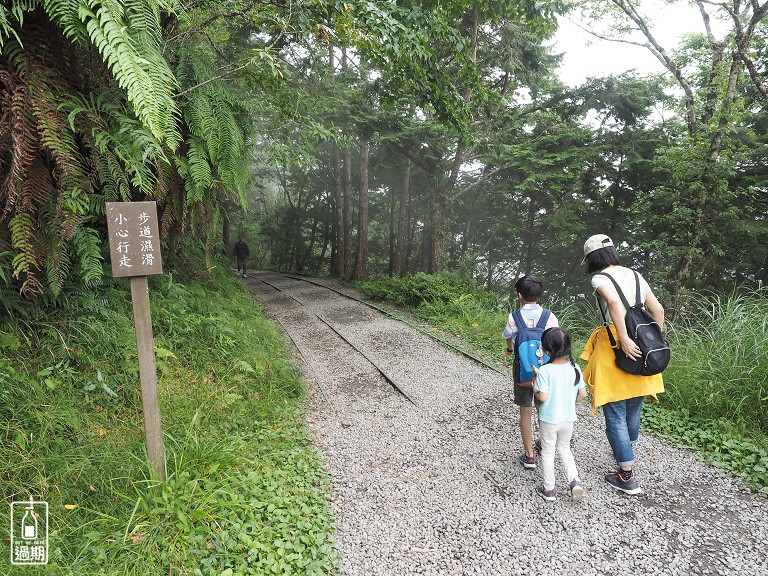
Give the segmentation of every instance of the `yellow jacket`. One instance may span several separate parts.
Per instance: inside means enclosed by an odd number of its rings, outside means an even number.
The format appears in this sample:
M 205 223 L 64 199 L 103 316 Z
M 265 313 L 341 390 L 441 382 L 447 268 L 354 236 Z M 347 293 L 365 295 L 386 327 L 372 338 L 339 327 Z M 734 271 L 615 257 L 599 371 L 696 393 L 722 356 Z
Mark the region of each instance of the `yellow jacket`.
M 644 376 L 632 375 L 620 369 L 615 363 L 615 355 L 611 346 L 605 327 L 601 326 L 593 331 L 579 359 L 587 361 L 587 365 L 583 373 L 584 378 L 589 388 L 593 416 L 597 407 L 607 403 L 642 396 L 652 396 L 654 401 L 658 401 L 656 394 L 664 392 L 664 387 L 662 375 Z M 610 324 L 611 329 L 617 341 L 615 326 Z

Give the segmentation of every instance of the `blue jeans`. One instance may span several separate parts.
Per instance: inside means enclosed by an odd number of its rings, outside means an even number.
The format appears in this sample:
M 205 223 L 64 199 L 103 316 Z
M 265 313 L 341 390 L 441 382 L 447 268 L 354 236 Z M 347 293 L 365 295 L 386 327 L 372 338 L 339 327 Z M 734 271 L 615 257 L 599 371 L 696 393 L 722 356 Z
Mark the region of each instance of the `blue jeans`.
M 634 456 L 633 447 L 639 438 L 640 421 L 644 396 L 608 403 L 603 406 L 606 428 L 606 435 L 611 446 L 615 459 L 620 467 L 632 467 L 634 463 Z

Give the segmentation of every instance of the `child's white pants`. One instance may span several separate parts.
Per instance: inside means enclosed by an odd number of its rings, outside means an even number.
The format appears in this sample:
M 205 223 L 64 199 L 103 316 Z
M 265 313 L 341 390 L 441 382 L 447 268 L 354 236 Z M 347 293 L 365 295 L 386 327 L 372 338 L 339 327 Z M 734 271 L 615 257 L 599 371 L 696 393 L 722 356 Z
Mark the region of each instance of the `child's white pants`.
M 539 427 L 542 451 L 541 458 L 544 488 L 548 490 L 555 489 L 555 450 L 559 454 L 565 468 L 566 480 L 569 484 L 574 479 L 579 479 L 574 457 L 570 448 L 570 443 L 573 431 L 574 422 L 564 422 L 555 424 L 539 421 Z

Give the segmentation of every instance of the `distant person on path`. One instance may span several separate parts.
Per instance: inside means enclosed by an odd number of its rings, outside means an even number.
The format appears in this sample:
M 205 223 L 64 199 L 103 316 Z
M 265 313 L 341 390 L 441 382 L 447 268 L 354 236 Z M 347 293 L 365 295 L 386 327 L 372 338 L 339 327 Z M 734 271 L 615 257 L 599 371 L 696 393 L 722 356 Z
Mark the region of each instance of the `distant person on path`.
M 545 331 L 541 340 L 543 350 L 550 358 L 549 362 L 537 370 L 533 388 L 535 396 L 539 403 L 538 410 L 543 484 L 538 487 L 537 491 L 546 501 L 554 501 L 556 497 L 555 480 L 555 451 L 557 451 L 564 466 L 569 491 L 574 502 L 582 500 L 585 494 L 570 446 L 574 425 L 577 419 L 576 410 L 576 403 L 586 398 L 587 392 L 580 368 L 575 362 L 572 353 L 570 332 L 558 328 L 550 328 Z
M 634 447 L 638 439 L 643 401 L 645 396 L 649 395 L 656 399 L 656 394 L 665 391 L 661 374 L 650 376 L 632 375 L 619 368 L 615 362 L 615 355 L 605 327 L 601 326 L 593 331 L 580 358 L 588 362 L 583 374 L 591 393 L 593 415 L 597 407 L 603 406 L 606 428 L 606 434 L 618 466 L 618 471 L 605 474 L 605 480 L 616 489 L 628 494 L 637 494 L 642 491 L 633 470 L 635 462 Z M 584 244 L 584 258 L 599 305 L 605 314 L 608 326 L 621 349 L 629 357 L 638 359 L 641 355 L 639 347 L 628 335 L 624 321 L 626 310 L 613 284 L 605 274 L 612 276 L 630 303 L 636 301 L 636 281 L 632 270 L 620 265 L 618 253 L 611 239 L 602 233 L 590 237 Z M 646 281 L 640 276 L 640 300 L 662 329 L 665 311 Z
M 246 270 L 247 261 L 250 255 L 248 244 L 244 240 L 243 235 L 239 235 L 238 242 L 234 245 L 233 254 L 237 262 L 237 267 L 238 275 L 241 275 L 241 269 L 242 271 L 242 276 L 247 278 L 247 268 Z
M 527 275 L 516 280 L 515 289 L 521 305 L 519 310 L 509 314 L 507 323 L 502 335 L 507 343 L 505 359 L 517 353 L 514 349 L 515 338 L 519 330 L 515 317 L 519 311 L 519 316 L 528 328 L 532 328 L 536 326 L 545 310 L 537 303 L 543 292 L 542 282 L 535 277 Z M 513 398 L 515 404 L 519 406 L 520 411 L 519 426 L 524 449 L 519 456 L 519 460 L 526 469 L 535 469 L 536 465 L 533 443 L 533 431 L 532 422 L 534 399 L 532 382 L 520 382 L 518 371 L 515 369 Z M 549 315 L 544 328 L 558 327 L 558 319 L 548 310 Z

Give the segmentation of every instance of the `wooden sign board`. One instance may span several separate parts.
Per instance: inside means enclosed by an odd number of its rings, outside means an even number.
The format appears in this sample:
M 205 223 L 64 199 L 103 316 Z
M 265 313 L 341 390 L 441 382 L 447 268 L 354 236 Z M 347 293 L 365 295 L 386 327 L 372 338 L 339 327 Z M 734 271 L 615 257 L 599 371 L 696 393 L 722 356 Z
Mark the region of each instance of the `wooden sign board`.
M 148 459 L 154 465 L 159 477 L 163 480 L 167 478 L 161 417 L 158 402 L 156 366 L 155 361 L 147 275 L 162 273 L 156 202 L 142 202 L 110 203 L 106 205 L 109 242 L 113 277 L 130 277 L 141 388 L 141 394 Z
M 107 219 L 112 271 L 114 277 L 143 276 L 162 273 L 162 265 L 156 202 L 106 202 Z

